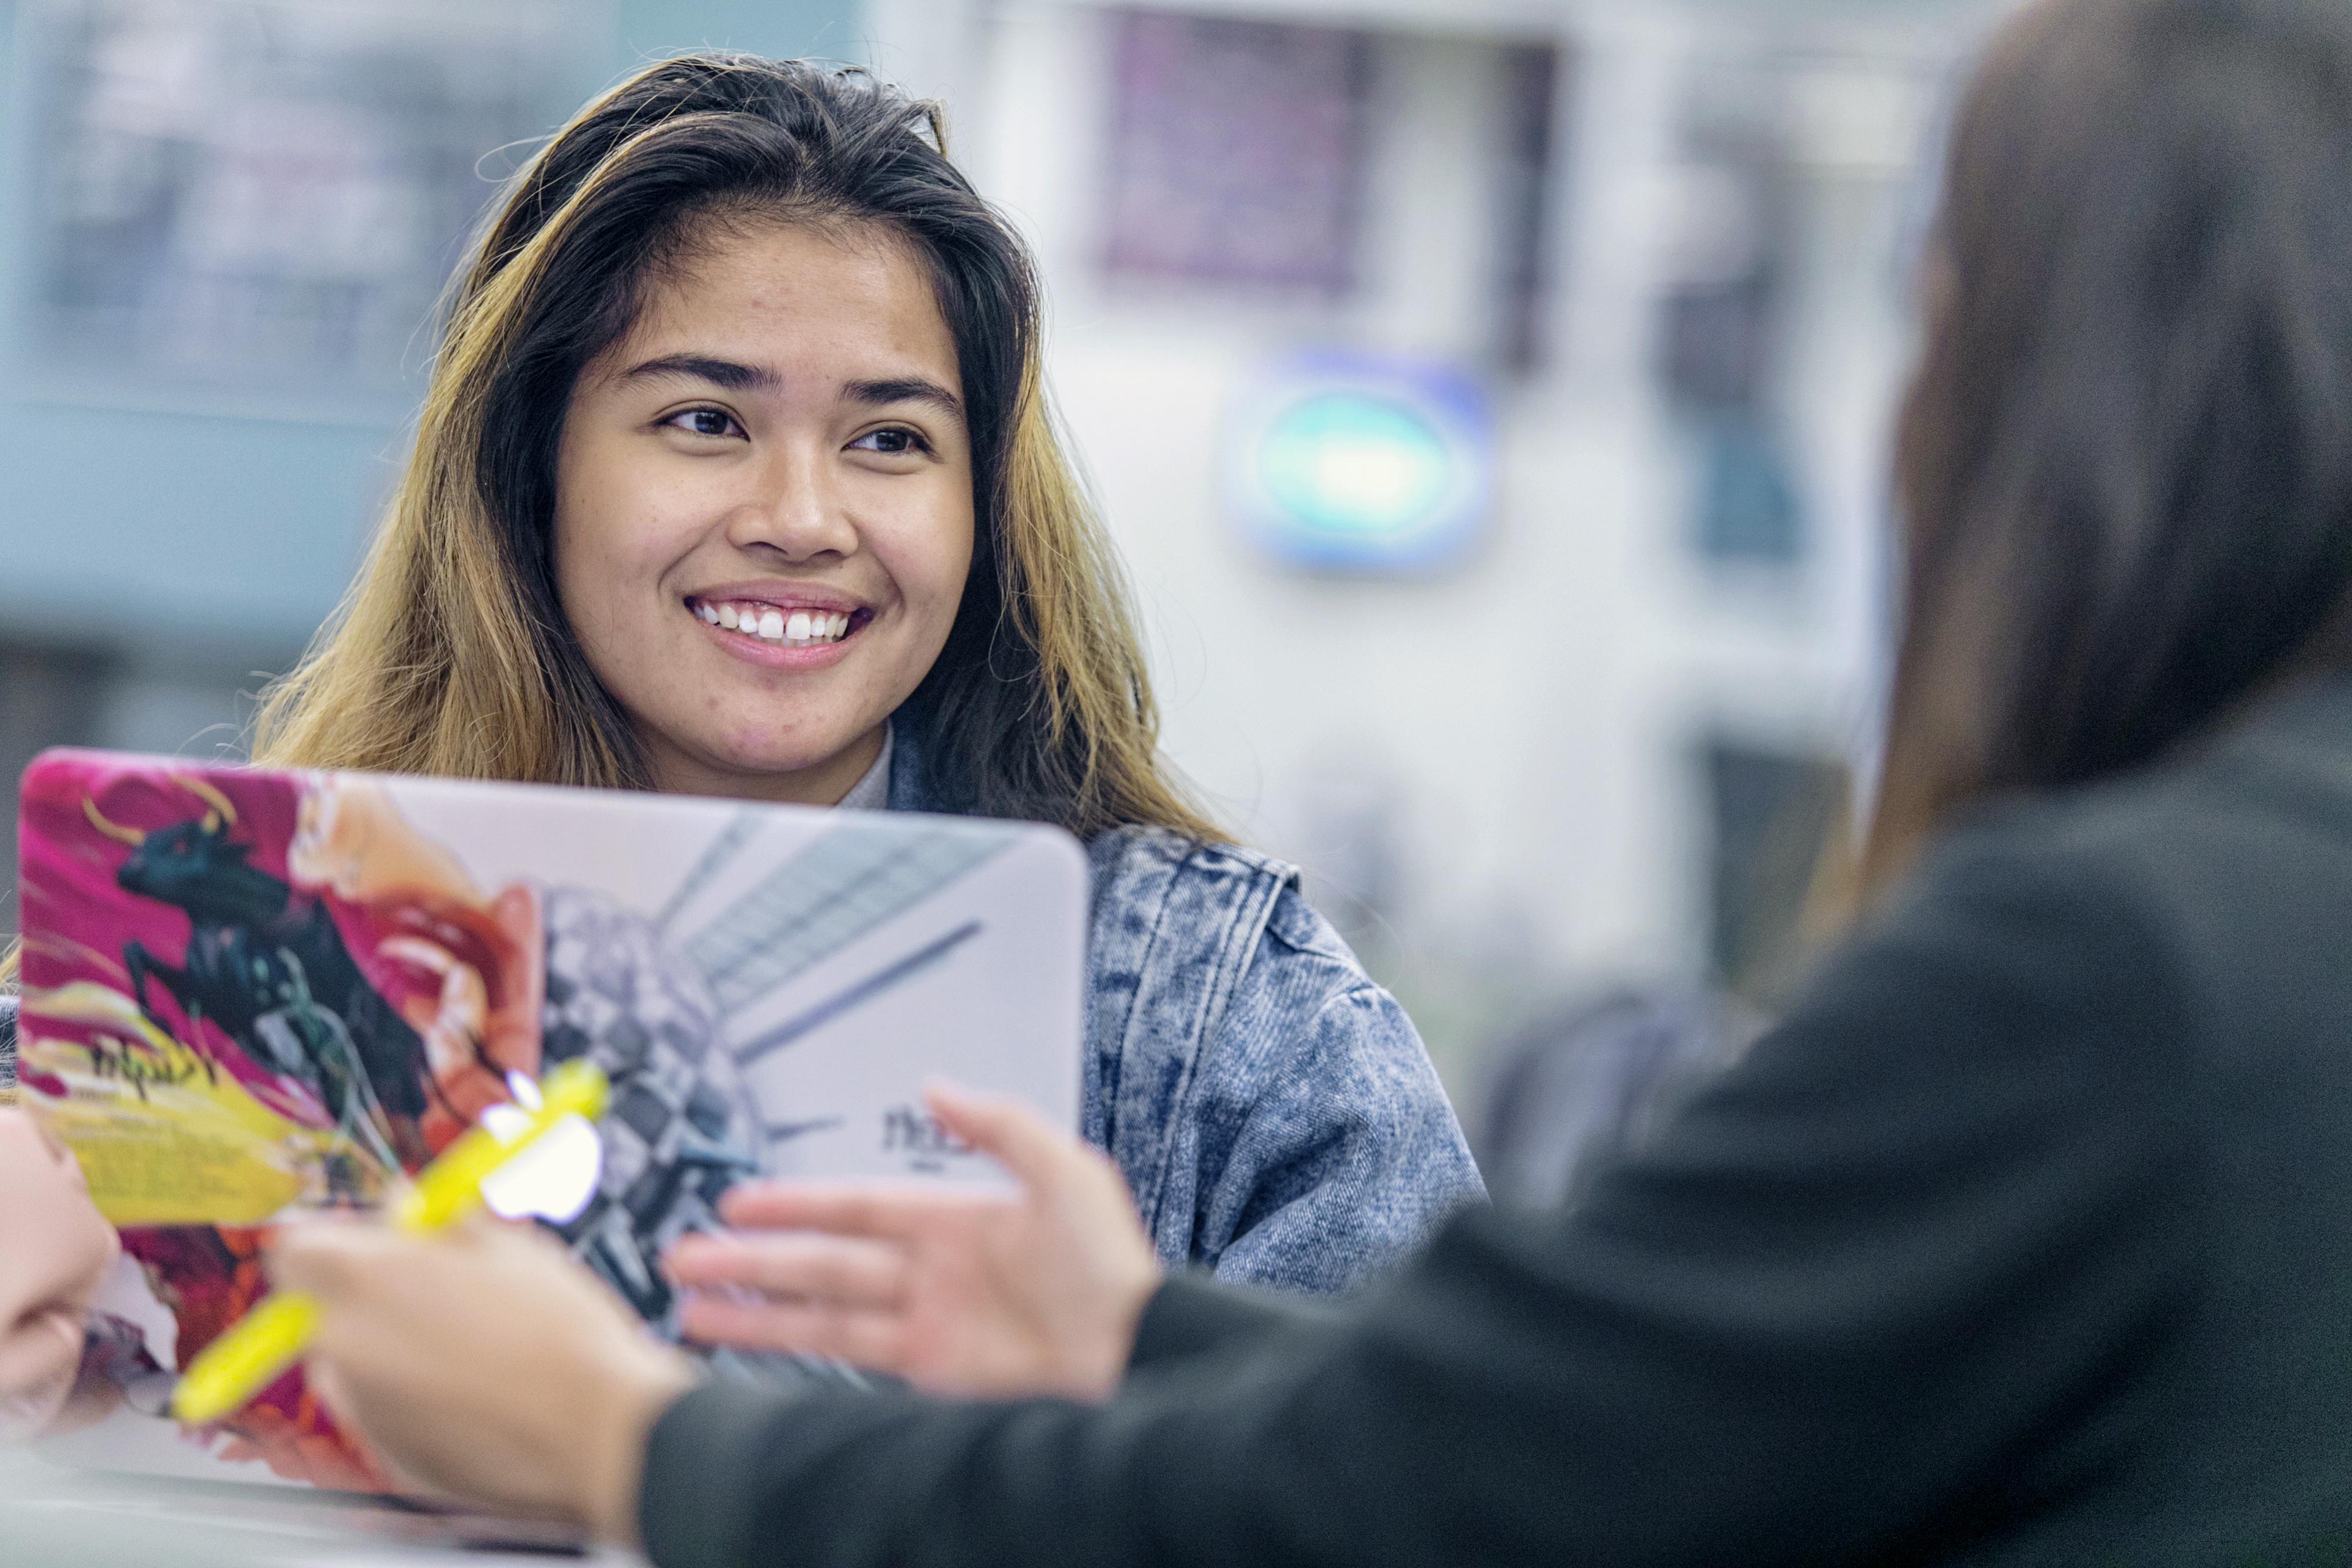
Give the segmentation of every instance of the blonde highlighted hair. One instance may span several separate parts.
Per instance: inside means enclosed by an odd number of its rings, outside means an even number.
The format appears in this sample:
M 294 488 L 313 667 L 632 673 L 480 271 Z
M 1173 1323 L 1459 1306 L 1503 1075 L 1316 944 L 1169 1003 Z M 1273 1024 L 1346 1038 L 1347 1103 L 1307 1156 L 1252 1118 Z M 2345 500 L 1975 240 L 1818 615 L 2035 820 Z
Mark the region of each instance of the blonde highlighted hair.
M 1024 245 L 945 156 L 938 111 L 854 69 L 732 55 L 697 55 L 657 63 L 586 106 L 517 178 L 455 292 L 412 456 L 355 585 L 302 663 L 266 693 L 256 721 L 254 760 L 269 766 L 357 769 L 609 787 L 647 787 L 646 765 L 629 723 L 591 672 L 557 601 L 551 549 L 556 441 L 583 368 L 627 332 L 653 281 L 713 223 L 769 220 L 879 226 L 926 266 L 957 347 L 974 454 L 976 528 L 973 567 L 946 647 L 901 717 L 917 726 L 929 794 L 945 809 L 1054 822 L 1083 837 L 1122 825 L 1153 824 L 1208 841 L 1223 837 L 1171 775 L 1157 749 L 1157 715 L 1119 563 L 1065 454 L 1044 394 L 1035 270 Z

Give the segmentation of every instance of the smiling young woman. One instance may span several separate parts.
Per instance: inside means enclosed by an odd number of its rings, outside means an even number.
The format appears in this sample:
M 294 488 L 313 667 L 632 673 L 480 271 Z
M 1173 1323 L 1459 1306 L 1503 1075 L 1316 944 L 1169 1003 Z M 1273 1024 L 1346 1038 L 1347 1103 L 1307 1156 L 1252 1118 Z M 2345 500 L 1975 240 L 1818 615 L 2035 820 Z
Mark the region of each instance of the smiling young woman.
M 936 111 L 856 71 L 730 55 L 661 62 L 586 107 L 519 176 L 457 289 L 412 458 L 356 587 L 308 659 L 265 699 L 256 756 L 265 765 L 373 770 L 998 816 L 1058 823 L 1087 843 L 1094 873 L 1083 1133 L 1118 1164 L 1162 1258 L 1259 1283 L 1334 1290 L 1396 1257 L 1481 1184 L 1412 1026 L 1300 896 L 1291 869 L 1233 844 L 1186 797 L 1158 754 L 1156 713 L 1116 559 L 1059 447 L 1041 384 L 1036 282 L 1024 246 L 944 156 Z

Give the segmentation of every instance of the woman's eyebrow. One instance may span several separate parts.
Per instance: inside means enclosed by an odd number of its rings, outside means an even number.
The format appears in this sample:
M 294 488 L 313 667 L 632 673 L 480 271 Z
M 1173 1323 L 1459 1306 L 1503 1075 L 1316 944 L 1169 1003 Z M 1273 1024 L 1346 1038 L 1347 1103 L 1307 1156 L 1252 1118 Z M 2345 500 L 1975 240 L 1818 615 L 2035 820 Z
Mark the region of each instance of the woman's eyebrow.
M 672 354 L 646 361 L 626 371 L 622 379 L 687 378 L 698 379 L 729 390 L 774 390 L 782 384 L 782 377 L 768 368 L 701 355 Z
M 867 405 L 879 405 L 908 402 L 930 404 L 952 417 L 961 418 L 964 413 L 960 397 L 938 383 L 918 376 L 847 383 L 843 389 L 842 401 Z

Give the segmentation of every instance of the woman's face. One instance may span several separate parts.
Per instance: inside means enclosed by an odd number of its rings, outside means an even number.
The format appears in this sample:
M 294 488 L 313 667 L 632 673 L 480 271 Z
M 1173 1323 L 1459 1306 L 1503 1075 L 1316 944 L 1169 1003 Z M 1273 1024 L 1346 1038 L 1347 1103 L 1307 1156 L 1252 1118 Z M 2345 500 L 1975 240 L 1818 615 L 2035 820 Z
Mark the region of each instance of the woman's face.
M 554 556 L 560 602 L 594 673 L 633 721 L 659 789 L 829 805 L 845 794 L 877 756 L 888 715 L 912 693 L 940 652 L 959 605 L 974 548 L 973 474 L 955 345 L 919 262 L 882 231 L 766 224 L 719 230 L 689 247 L 652 295 L 635 329 L 583 372 L 566 415 L 558 457 Z

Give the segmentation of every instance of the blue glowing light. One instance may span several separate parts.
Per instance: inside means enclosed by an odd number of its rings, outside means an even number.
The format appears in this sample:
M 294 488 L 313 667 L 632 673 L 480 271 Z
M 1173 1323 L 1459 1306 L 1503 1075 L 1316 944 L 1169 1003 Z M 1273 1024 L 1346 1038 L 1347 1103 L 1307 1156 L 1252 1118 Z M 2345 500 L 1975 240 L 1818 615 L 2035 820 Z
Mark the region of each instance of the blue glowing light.
M 1410 405 L 1381 396 L 1338 391 L 1309 396 L 1278 416 L 1260 445 L 1259 467 L 1266 490 L 1276 504 L 1310 529 L 1342 534 L 1390 534 L 1412 530 L 1436 507 L 1447 492 L 1453 458 L 1442 435 Z
M 1321 568 L 1381 571 L 1426 569 L 1456 556 L 1473 541 L 1485 522 L 1491 492 L 1492 439 L 1483 397 L 1475 384 L 1450 367 L 1319 354 L 1292 362 L 1266 378 L 1244 404 L 1234 435 L 1230 489 L 1236 511 L 1260 541 L 1286 558 Z

